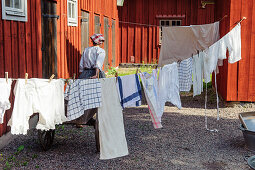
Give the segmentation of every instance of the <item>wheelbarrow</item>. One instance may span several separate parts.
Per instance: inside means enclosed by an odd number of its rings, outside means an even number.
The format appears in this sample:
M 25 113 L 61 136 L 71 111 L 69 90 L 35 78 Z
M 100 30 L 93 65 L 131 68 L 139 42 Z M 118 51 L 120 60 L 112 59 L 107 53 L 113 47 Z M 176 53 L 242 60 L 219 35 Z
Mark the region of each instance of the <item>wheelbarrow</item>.
M 46 131 L 38 130 L 38 139 L 41 146 L 43 150 L 47 151 L 48 150 L 51 148 L 54 140 L 55 134 L 55 130 L 50 130 Z M 85 110 L 85 114 L 79 118 L 69 122 L 65 122 L 64 124 L 71 125 L 78 125 L 76 124 L 83 125 L 94 126 L 95 132 L 96 149 L 98 153 L 100 150 L 99 135 L 98 120 L 97 118 L 94 125 L 83 121 L 86 116 L 86 112 Z M 34 114 L 30 119 L 30 126 L 33 128 L 35 128 L 39 118 L 39 116 L 38 114 Z M 88 111 L 96 113 L 97 111 L 97 109 L 92 109 L 88 110 Z

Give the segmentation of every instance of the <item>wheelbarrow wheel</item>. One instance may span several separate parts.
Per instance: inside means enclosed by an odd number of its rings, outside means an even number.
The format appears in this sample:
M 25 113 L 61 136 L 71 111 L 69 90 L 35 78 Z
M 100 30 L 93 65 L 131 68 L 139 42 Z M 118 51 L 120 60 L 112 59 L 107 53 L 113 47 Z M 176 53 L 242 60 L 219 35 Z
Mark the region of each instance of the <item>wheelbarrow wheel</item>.
M 53 143 L 54 138 L 55 134 L 55 130 L 44 131 L 38 130 L 38 136 L 39 142 L 42 148 L 42 149 L 46 151 L 50 149 Z

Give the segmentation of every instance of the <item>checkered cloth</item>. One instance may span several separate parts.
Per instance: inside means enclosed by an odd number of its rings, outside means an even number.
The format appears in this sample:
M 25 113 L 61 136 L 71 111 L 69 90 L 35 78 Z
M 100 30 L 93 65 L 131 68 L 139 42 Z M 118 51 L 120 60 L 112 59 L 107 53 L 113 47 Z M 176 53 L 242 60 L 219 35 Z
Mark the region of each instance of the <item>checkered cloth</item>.
M 105 39 L 104 38 L 102 34 L 95 34 L 90 37 L 93 41 L 94 43 L 98 44 L 98 45 L 103 43 Z
M 82 79 L 78 79 L 73 82 L 73 80 L 70 80 L 69 84 L 66 89 L 65 94 L 65 99 L 68 100 L 67 111 L 67 117 L 70 121 L 78 118 L 84 114 L 84 111 L 89 109 L 101 107 L 102 103 L 101 94 L 101 84 L 98 79 L 85 79 L 87 80 Z
M 178 65 L 179 82 L 179 87 L 180 91 L 187 92 L 189 92 L 191 90 L 192 80 L 192 71 L 193 63 L 192 58 L 187 58 L 189 59 L 186 59 L 180 62 L 179 67 Z

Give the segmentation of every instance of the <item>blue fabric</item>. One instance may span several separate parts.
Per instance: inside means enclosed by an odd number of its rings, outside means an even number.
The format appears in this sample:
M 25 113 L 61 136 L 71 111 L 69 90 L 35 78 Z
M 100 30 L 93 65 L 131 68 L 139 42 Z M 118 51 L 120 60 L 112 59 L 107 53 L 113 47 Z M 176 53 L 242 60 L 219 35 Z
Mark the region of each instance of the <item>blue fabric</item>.
M 140 82 L 138 77 L 139 76 L 135 74 L 136 82 L 137 87 L 138 91 L 129 96 L 125 98 L 123 96 L 123 88 L 122 81 L 120 77 L 116 77 L 118 78 L 119 89 L 121 102 L 120 100 L 120 102 L 122 107 L 124 108 L 124 103 L 125 103 L 139 96 L 140 96 L 140 100 L 136 101 L 136 106 L 140 106 L 141 104 L 142 95 Z

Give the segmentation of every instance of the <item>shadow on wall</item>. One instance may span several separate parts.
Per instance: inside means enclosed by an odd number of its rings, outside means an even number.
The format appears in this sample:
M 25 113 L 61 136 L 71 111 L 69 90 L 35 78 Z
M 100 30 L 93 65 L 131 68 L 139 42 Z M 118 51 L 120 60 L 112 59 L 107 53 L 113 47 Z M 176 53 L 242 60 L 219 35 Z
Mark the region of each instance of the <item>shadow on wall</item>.
M 79 64 L 81 56 L 81 51 L 78 50 L 77 47 L 74 46 L 72 42 L 69 41 L 69 39 L 66 39 L 66 56 L 67 66 L 67 70 L 64 70 L 64 75 L 70 75 L 68 76 L 73 77 L 74 74 L 76 74 L 76 79 L 79 75 Z

